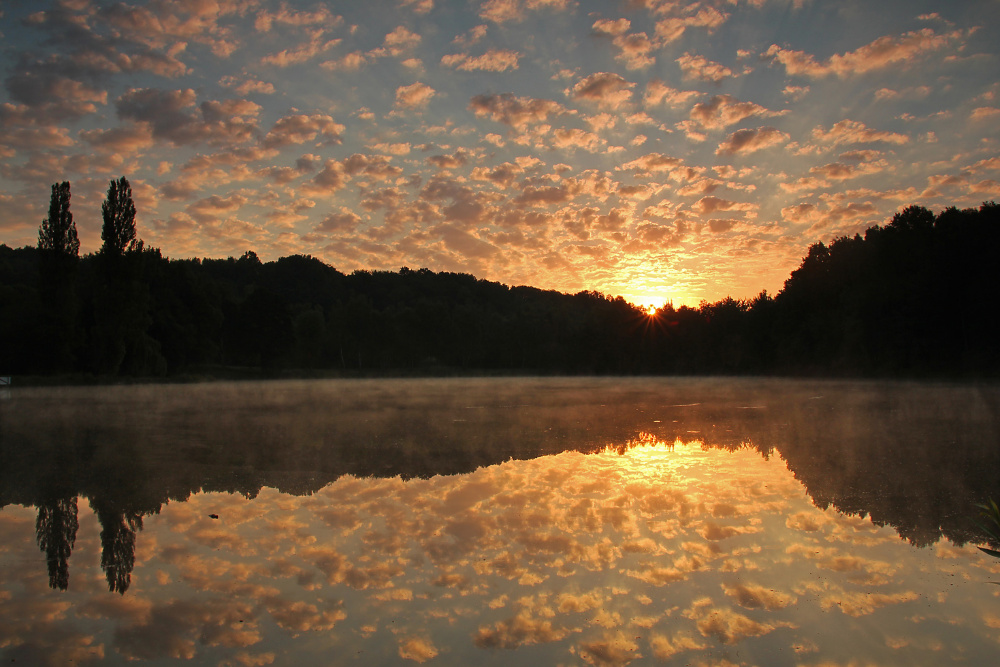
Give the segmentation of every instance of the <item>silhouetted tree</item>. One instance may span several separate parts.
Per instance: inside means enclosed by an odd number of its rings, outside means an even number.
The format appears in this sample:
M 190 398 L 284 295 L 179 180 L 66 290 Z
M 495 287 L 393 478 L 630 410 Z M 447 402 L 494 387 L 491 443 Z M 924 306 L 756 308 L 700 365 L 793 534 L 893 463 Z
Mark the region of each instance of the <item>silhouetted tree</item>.
M 41 223 L 38 236 L 40 292 L 43 318 L 37 333 L 42 351 L 38 359 L 42 370 L 52 371 L 67 370 L 73 365 L 73 348 L 77 344 L 75 276 L 80 244 L 70 208 L 70 182 L 53 183 L 48 215 Z
M 106 198 L 102 206 L 103 223 L 102 232 L 103 245 L 96 259 L 98 263 L 97 285 L 93 297 L 94 322 L 90 349 L 94 357 L 93 367 L 100 372 L 113 375 L 123 372 L 138 375 L 160 374 L 166 370 L 159 343 L 147 334 L 153 322 L 150 312 L 150 297 L 148 280 L 145 274 L 162 261 L 159 249 L 145 247 L 143 241 L 136 238 L 135 209 L 128 180 L 124 176 L 110 182 Z
M 57 255 L 76 258 L 79 254 L 80 245 L 76 228 L 70 208 L 70 182 L 63 182 L 52 185 L 52 189 L 48 217 L 44 219 L 39 229 L 38 248 L 44 253 L 52 253 Z
M 136 249 L 136 229 L 135 222 L 136 210 L 133 202 L 130 184 L 123 175 L 117 181 L 111 180 L 106 198 L 102 205 L 103 226 L 101 235 L 103 243 L 101 250 L 103 254 L 114 256 L 122 256 L 127 250 Z

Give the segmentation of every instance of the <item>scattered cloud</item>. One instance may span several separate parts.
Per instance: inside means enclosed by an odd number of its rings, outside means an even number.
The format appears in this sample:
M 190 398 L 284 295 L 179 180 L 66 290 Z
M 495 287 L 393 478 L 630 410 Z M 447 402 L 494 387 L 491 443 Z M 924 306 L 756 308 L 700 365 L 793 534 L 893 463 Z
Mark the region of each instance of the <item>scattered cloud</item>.
M 786 142 L 791 136 L 773 127 L 760 127 L 762 128 L 737 130 L 718 146 L 716 154 L 723 155 L 746 154 Z
M 911 63 L 919 59 L 924 54 L 943 49 L 962 38 L 963 34 L 960 30 L 944 34 L 939 34 L 928 28 L 923 30 L 908 32 L 897 37 L 884 36 L 853 51 L 833 55 L 824 62 L 817 61 L 815 57 L 803 51 L 790 50 L 773 43 L 762 55 L 761 59 L 783 65 L 789 75 L 800 75 L 813 78 L 818 78 L 833 75 L 844 77 L 861 74 L 880 69 L 899 63 Z
M 425 107 L 436 92 L 433 88 L 421 82 L 416 82 L 407 86 L 401 86 L 395 91 L 396 107 L 415 108 Z
M 686 53 L 680 57 L 676 59 L 681 69 L 684 79 L 689 80 L 694 79 L 708 82 L 717 83 L 734 76 L 733 71 L 721 64 L 707 59 L 703 56 Z
M 867 143 L 880 142 L 898 144 L 906 144 L 910 139 L 905 135 L 887 131 L 878 131 L 870 129 L 862 122 L 845 119 L 834 124 L 828 131 L 819 126 L 815 127 L 812 132 L 813 138 L 824 143 L 831 143 L 835 145 L 853 143 Z
M 471 99 L 468 108 L 478 116 L 487 116 L 493 120 L 516 128 L 521 129 L 531 124 L 545 121 L 550 115 L 563 113 L 567 110 L 559 103 L 549 100 L 515 96 L 512 94 L 507 93 L 496 95 L 477 95 Z
M 492 49 L 479 56 L 471 57 L 466 54 L 456 54 L 443 56 L 441 60 L 442 65 L 455 68 L 461 71 L 486 71 L 499 72 L 518 69 L 518 60 L 520 56 L 516 51 Z
M 773 116 L 780 115 L 752 102 L 742 102 L 729 95 L 715 95 L 708 102 L 695 104 L 690 113 L 690 117 L 704 127 L 711 129 L 720 129 L 737 123 L 751 116 Z
M 600 72 L 585 77 L 576 83 L 568 93 L 572 98 L 596 103 L 603 108 L 614 109 L 619 109 L 630 103 L 633 94 L 632 89 L 635 85 L 616 73 Z

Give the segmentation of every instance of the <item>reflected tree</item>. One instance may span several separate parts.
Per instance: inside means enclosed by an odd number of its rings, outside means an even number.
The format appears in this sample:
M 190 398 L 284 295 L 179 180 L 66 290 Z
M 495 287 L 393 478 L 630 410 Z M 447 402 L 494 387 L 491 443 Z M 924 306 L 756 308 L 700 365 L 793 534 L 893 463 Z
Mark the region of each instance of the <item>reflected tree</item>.
M 101 536 L 102 549 L 101 566 L 105 573 L 110 591 L 124 594 L 130 586 L 131 576 L 135 563 L 135 552 L 136 534 L 143 526 L 141 513 L 120 507 L 102 500 L 91 500 L 102 527 Z
M 77 496 L 68 496 L 49 500 L 39 505 L 36 523 L 36 539 L 39 547 L 46 555 L 49 578 L 49 584 L 52 589 L 64 590 L 68 589 L 69 571 L 68 561 L 75 543 L 78 526 Z

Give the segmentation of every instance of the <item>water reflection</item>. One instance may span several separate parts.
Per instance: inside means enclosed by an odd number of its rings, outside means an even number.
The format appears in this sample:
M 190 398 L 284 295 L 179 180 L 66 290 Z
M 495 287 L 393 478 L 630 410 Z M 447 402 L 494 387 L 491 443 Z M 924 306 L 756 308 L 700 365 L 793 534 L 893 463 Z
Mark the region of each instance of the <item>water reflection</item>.
M 50 588 L 65 590 L 68 588 L 69 572 L 68 561 L 74 545 L 78 528 L 77 509 L 77 497 L 47 498 L 38 502 L 38 514 L 36 522 L 36 539 L 39 547 L 46 555 Z
M 217 664 L 296 664 L 336 654 L 368 663 L 425 662 L 626 664 L 634 660 L 747 664 L 846 664 L 852 660 L 933 664 L 955 651 L 969 659 L 995 655 L 1000 620 L 993 591 L 977 583 L 995 577 L 996 565 L 963 542 L 971 537 L 970 506 L 996 490 L 996 393 L 980 388 L 787 383 L 551 381 L 403 383 L 303 383 L 112 389 L 73 396 L 37 392 L 1 415 L 0 599 L 4 600 L 3 658 L 55 664 L 186 657 Z M 74 584 L 58 596 L 45 588 L 67 589 L 70 551 L 74 551 Z M 34 560 L 18 549 L 31 541 Z

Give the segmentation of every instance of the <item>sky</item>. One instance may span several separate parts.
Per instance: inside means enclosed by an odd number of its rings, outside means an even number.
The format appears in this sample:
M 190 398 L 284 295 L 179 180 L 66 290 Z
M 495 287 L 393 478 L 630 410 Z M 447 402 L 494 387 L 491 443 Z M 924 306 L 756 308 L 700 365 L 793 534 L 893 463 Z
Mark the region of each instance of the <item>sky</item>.
M 761 0 L 385 0 L 310 2 L 261 0 L 9 1 L 0 3 L 0 241 L 12 247 L 35 245 L 54 182 L 68 181 L 83 254 L 100 248 L 101 206 L 110 180 L 125 175 L 133 186 L 138 236 L 170 258 L 239 256 L 251 249 L 264 261 L 292 254 L 312 255 L 342 271 L 412 268 L 469 273 L 488 280 L 566 291 L 595 290 L 640 304 L 684 305 L 777 292 L 813 243 L 865 231 L 907 205 L 975 207 L 1000 195 L 1000 2 Z

